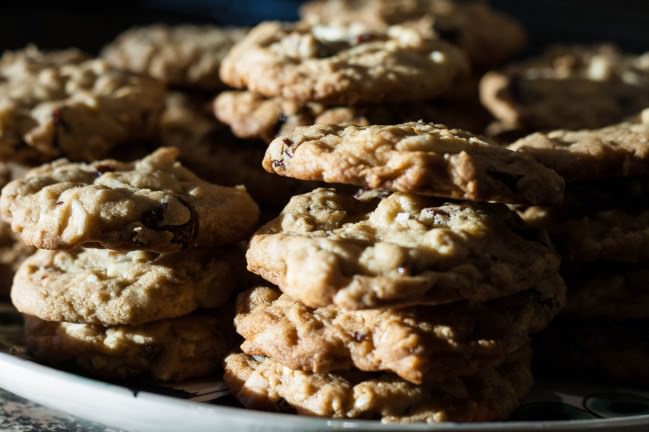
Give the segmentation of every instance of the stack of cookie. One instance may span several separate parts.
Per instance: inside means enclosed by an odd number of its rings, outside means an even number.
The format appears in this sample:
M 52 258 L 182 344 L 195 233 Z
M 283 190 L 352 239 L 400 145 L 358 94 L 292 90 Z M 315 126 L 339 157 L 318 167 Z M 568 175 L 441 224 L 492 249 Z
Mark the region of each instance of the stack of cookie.
M 89 163 L 73 163 L 63 159 L 31 170 L 24 178 L 11 182 L 3 189 L 0 204 L 1 216 L 26 243 L 42 249 L 22 263 L 15 277 L 11 295 L 14 305 L 26 315 L 26 342 L 28 349 L 37 359 L 53 364 L 78 368 L 95 375 L 115 379 L 137 376 L 166 381 L 202 376 L 216 370 L 230 345 L 231 314 L 218 309 L 226 303 L 231 292 L 239 286 L 244 269 L 242 251 L 233 244 L 247 237 L 257 222 L 259 210 L 244 189 L 218 186 L 205 182 L 177 162 L 177 150 L 163 147 L 140 161 L 128 163 L 106 160 Z
M 280 288 L 258 287 L 239 295 L 234 326 L 244 338 L 242 353 L 232 353 L 225 359 L 226 382 L 244 406 L 274 410 L 293 410 L 303 414 L 347 418 L 368 418 L 403 422 L 474 421 L 504 418 L 511 413 L 531 386 L 529 335 L 544 329 L 564 304 L 565 287 L 558 273 L 560 260 L 540 231 L 527 226 L 507 206 L 486 201 L 553 203 L 562 201 L 563 179 L 528 156 L 505 149 L 465 131 L 420 122 L 388 126 L 315 126 L 297 128 L 293 134 L 278 137 L 270 145 L 263 163 L 266 170 L 299 179 L 349 184 L 366 188 L 354 194 L 331 188 L 321 188 L 293 198 L 278 217 L 261 228 L 252 238 L 246 257 L 249 269 Z
M 643 384 L 649 383 L 649 371 L 646 367 L 646 360 L 649 355 L 649 340 L 645 331 L 649 318 L 647 297 L 649 250 L 649 149 L 649 111 L 645 110 L 639 121 L 622 123 L 601 129 L 577 131 L 559 131 L 533 134 L 514 143 L 510 148 L 530 154 L 565 177 L 567 181 L 565 202 L 558 208 L 528 210 L 525 215 L 534 223 L 548 228 L 563 258 L 562 270 L 569 288 L 568 305 L 565 313 L 539 341 L 542 367 L 567 371 L 593 372 L 610 379 Z
M 524 32 L 516 23 L 483 6 L 472 4 L 466 6 L 444 1 L 404 2 L 384 2 L 376 0 L 313 2 L 302 8 L 302 21 L 295 23 L 266 22 L 257 26 L 229 52 L 221 66 L 221 79 L 230 86 L 243 90 L 222 92 L 215 100 L 214 108 L 217 118 L 231 127 L 234 134 L 243 139 L 259 139 L 269 142 L 278 134 L 290 134 L 295 127 L 316 124 L 390 124 L 419 120 L 432 121 L 479 132 L 487 125 L 488 119 L 477 98 L 477 80 L 471 76 L 471 66 L 478 69 L 489 63 L 494 64 L 514 54 L 524 43 Z M 497 31 L 483 32 L 490 25 L 499 26 Z M 498 41 L 505 32 L 509 36 L 504 44 Z M 477 49 L 476 43 L 486 45 L 488 50 Z

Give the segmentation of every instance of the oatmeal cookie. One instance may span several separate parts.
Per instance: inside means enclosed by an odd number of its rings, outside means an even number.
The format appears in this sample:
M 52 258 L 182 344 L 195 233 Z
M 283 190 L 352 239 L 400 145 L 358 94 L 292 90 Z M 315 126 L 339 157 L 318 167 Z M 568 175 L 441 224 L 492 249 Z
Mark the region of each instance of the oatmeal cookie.
M 401 25 L 412 26 L 425 33 L 459 46 L 467 55 L 473 65 L 480 69 L 493 66 L 511 57 L 523 48 L 526 38 L 524 29 L 515 20 L 492 9 L 486 4 L 478 1 L 468 2 L 459 2 L 447 0 L 313 0 L 303 5 L 299 12 L 303 19 L 313 23 L 350 26 L 357 25 L 372 29 L 384 29 L 392 25 Z
M 243 251 L 233 247 L 220 250 L 194 248 L 180 252 L 160 255 L 142 251 L 121 252 L 102 249 L 77 249 L 69 251 L 53 251 L 41 250 L 23 262 L 16 275 L 11 295 L 14 306 L 21 312 L 49 321 L 94 324 L 105 326 L 124 325 L 135 325 L 167 318 L 183 316 L 199 308 L 209 309 L 221 306 L 228 300 L 230 293 L 241 287 L 245 267 L 243 263 Z
M 384 31 L 358 32 L 352 27 L 309 25 L 304 23 L 290 24 L 267 22 L 259 25 L 231 50 L 223 61 L 220 72 L 221 80 L 237 89 L 246 87 L 251 91 L 269 97 L 278 96 L 300 102 L 315 101 L 329 104 L 374 103 L 429 99 L 450 92 L 455 85 L 468 78 L 469 68 L 463 53 L 451 45 L 421 35 L 414 30 L 401 27 L 392 27 Z
M 207 313 L 196 313 L 183 317 L 157 321 L 136 326 L 101 327 L 96 325 L 53 322 L 47 322 L 31 316 L 25 316 L 25 342 L 28 350 L 37 360 L 57 366 L 77 369 L 107 379 L 125 379 L 134 377 L 151 378 L 157 381 L 178 381 L 207 376 L 217 371 L 223 358 L 231 347 L 230 321 L 217 311 Z
M 551 49 L 540 57 L 509 66 L 500 71 L 491 72 L 484 76 L 481 83 L 481 100 L 496 118 L 509 127 L 531 131 L 562 129 L 594 129 L 620 122 L 649 106 L 649 52 L 639 56 L 623 53 L 613 46 L 607 45 L 589 46 L 558 46 Z
M 131 29 L 121 34 L 110 44 L 103 49 L 102 58 L 110 64 L 116 67 L 151 76 L 171 86 L 206 91 L 212 91 L 224 87 L 219 78 L 219 70 L 222 60 L 234 44 L 245 36 L 247 29 L 241 28 L 222 28 L 215 26 L 200 26 L 186 25 L 172 26 L 157 24 L 149 26 Z
M 257 222 L 259 209 L 243 188 L 233 188 L 214 185 L 204 181 L 177 162 L 178 150 L 173 148 L 162 148 L 142 160 L 130 163 L 107 160 L 84 164 L 60 160 L 32 170 L 23 179 L 14 181 L 4 188 L 0 200 L 1 215 L 28 244 L 45 249 L 68 249 L 83 245 L 90 245 L 122 250 L 148 250 L 154 252 L 174 252 L 194 245 L 211 246 L 231 243 L 245 238 Z
M 164 86 L 153 79 L 113 68 L 100 60 L 84 60 L 83 56 L 75 51 L 43 53 L 32 47 L 22 51 L 5 53 L 0 60 L 0 159 L 28 162 L 41 162 L 63 157 L 80 161 L 91 161 L 105 157 L 117 144 L 151 138 L 155 133 L 164 104 Z
M 396 193 L 381 198 L 357 197 L 330 189 L 317 189 L 307 194 L 293 197 L 279 217 L 262 227 L 252 238 L 247 254 L 248 269 L 281 288 L 283 292 L 311 307 L 317 307 L 335 304 L 348 310 L 402 305 L 447 303 L 464 299 L 479 301 L 505 296 L 531 288 L 557 273 L 560 261 L 540 232 L 526 226 L 515 213 L 500 204 L 445 203 L 421 197 Z
M 299 103 L 279 97 L 267 98 L 247 91 L 227 91 L 218 95 L 214 103 L 214 113 L 219 120 L 229 125 L 235 135 L 243 139 L 260 139 L 270 143 L 277 135 L 287 135 L 293 133 L 296 127 L 317 124 L 331 125 L 348 124 L 367 126 L 374 124 L 392 124 L 419 120 L 444 124 L 466 130 L 478 132 L 484 130 L 488 123 L 488 116 L 481 107 L 468 101 L 460 103 L 438 101 L 432 102 L 415 102 L 386 105 L 336 106 L 328 107 L 316 102 Z
M 621 123 L 600 129 L 575 131 L 557 130 L 546 133 L 535 133 L 519 140 L 508 146 L 509 149 L 530 154 L 541 163 L 557 172 L 569 182 L 578 181 L 599 180 L 620 177 L 649 176 L 649 122 L 645 123 Z
M 299 414 L 324 417 L 376 419 L 386 422 L 419 422 L 434 423 L 448 421 L 484 421 L 504 419 L 516 409 L 524 396 L 532 386 L 533 380 L 529 365 L 531 355 L 529 349 L 523 349 L 499 367 L 482 370 L 473 377 L 449 379 L 441 383 L 418 386 L 390 374 L 380 375 L 368 374 L 353 370 L 343 373 L 324 373 L 316 374 L 290 369 L 270 359 L 235 353 L 228 355 L 225 360 L 225 380 L 236 398 L 249 408 L 277 411 L 291 410 Z
M 501 363 L 509 354 L 528 343 L 528 335 L 543 330 L 565 304 L 565 285 L 558 275 L 529 291 L 486 303 L 460 303 L 444 306 L 426 306 L 398 309 L 374 309 L 359 311 L 344 311 L 333 306 L 311 309 L 272 288 L 257 288 L 241 294 L 237 300 L 236 330 L 245 340 L 240 347 L 245 354 L 266 356 L 290 368 L 316 373 L 346 370 L 352 367 L 365 371 L 390 371 L 407 381 L 417 384 L 476 374 L 481 370 Z
M 288 201 L 294 195 L 307 192 L 317 187 L 317 183 L 300 181 L 270 174 L 261 167 L 266 148 L 263 143 L 253 142 L 243 142 L 233 137 L 227 127 L 214 119 L 212 115 L 205 110 L 205 100 L 176 92 L 171 92 L 167 100 L 167 107 L 162 117 L 161 123 L 160 140 L 163 145 L 177 147 L 180 151 L 179 160 L 186 166 L 202 178 L 214 183 L 229 186 L 244 185 L 256 202 L 265 207 L 273 210 L 274 216 Z
M 508 150 L 471 133 L 437 124 L 411 122 L 392 126 L 373 126 L 317 125 L 299 128 L 292 134 L 278 137 L 270 144 L 263 162 L 265 169 L 284 176 L 306 180 L 319 180 L 329 183 L 343 183 L 376 189 L 384 189 L 407 193 L 480 201 L 495 201 L 525 204 L 558 204 L 563 200 L 564 180 L 553 171 L 543 166 L 528 155 Z

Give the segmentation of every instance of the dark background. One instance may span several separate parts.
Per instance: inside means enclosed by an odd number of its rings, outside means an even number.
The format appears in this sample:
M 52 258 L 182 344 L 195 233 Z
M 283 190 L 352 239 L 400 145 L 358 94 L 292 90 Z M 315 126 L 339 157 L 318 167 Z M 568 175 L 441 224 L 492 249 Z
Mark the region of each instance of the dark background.
M 275 0 L 265 1 L 243 0 L 147 0 L 98 2 L 86 1 L 24 1 L 0 1 L 0 50 L 21 48 L 30 42 L 47 49 L 75 46 L 94 53 L 118 33 L 128 27 L 156 22 L 178 23 L 187 22 L 211 22 L 220 24 L 249 25 L 267 19 L 292 20 L 297 19 L 298 0 Z M 609 40 L 617 43 L 629 50 L 638 52 L 649 51 L 649 0 L 491 0 L 493 6 L 509 13 L 523 22 L 530 34 L 530 52 L 538 51 L 543 46 L 553 42 L 591 42 Z

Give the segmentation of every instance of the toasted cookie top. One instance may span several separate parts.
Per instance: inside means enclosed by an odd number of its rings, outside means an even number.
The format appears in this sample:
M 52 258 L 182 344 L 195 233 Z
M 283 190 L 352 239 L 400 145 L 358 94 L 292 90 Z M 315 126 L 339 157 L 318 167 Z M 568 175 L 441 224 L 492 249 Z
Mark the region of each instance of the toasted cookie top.
M 248 268 L 281 288 L 283 292 L 311 307 L 333 304 L 349 309 L 360 309 L 415 304 L 440 304 L 466 299 L 481 301 L 504 296 L 530 288 L 558 272 L 559 260 L 539 232 L 526 226 L 515 213 L 503 206 L 491 204 L 449 203 L 398 193 L 376 198 L 356 197 L 330 189 L 317 189 L 309 193 L 293 197 L 279 217 L 262 227 L 252 238 L 247 254 Z
M 173 148 L 161 148 L 142 160 L 130 163 L 107 160 L 90 163 L 73 163 L 63 160 L 44 165 L 31 171 L 22 179 L 12 182 L 3 189 L 0 204 L 1 215 L 27 243 L 43 249 L 65 249 L 83 245 L 90 245 L 123 250 L 146 250 L 158 252 L 172 252 L 195 245 L 210 246 L 231 243 L 245 238 L 257 221 L 259 210 L 244 189 L 218 186 L 204 181 L 176 161 L 178 151 Z
M 171 86 L 201 90 L 214 90 L 223 86 L 219 78 L 219 69 L 223 59 L 233 45 L 246 34 L 247 29 L 239 28 L 223 28 L 215 26 L 198 26 L 188 25 L 170 26 L 159 24 L 131 29 L 121 34 L 110 44 L 103 49 L 102 56 L 108 63 L 117 67 L 148 75 L 160 80 Z
M 331 183 L 344 183 L 371 188 L 378 188 L 408 193 L 478 201 L 495 201 L 534 204 L 556 204 L 562 202 L 564 184 L 563 179 L 528 155 L 513 152 L 472 133 L 436 124 L 412 122 L 395 125 L 375 126 L 316 125 L 298 128 L 290 135 L 277 137 L 269 146 L 263 163 L 266 170 L 286 176 L 307 180 L 319 180 Z
M 303 19 L 313 23 L 345 25 L 361 25 L 374 29 L 384 29 L 391 25 L 404 25 L 411 26 L 422 32 L 456 45 L 463 49 L 473 64 L 479 67 L 488 67 L 500 63 L 518 52 L 524 45 L 526 37 L 524 29 L 515 20 L 492 9 L 487 4 L 480 2 L 465 2 L 445 0 L 313 0 L 303 5 L 299 12 Z
M 396 27 L 374 32 L 358 31 L 352 27 L 308 25 L 304 23 L 290 24 L 267 22 L 259 25 L 234 47 L 223 61 L 220 72 L 223 82 L 237 88 L 247 87 L 251 91 L 267 96 L 279 96 L 301 102 L 311 101 L 332 104 L 357 103 L 374 103 L 429 99 L 449 92 L 453 85 L 468 78 L 468 65 L 462 52 L 446 43 L 423 36 L 411 29 Z
M 596 45 L 592 46 L 556 46 L 539 57 L 508 66 L 501 70 L 488 73 L 482 78 L 480 92 L 483 103 L 504 125 L 526 131 L 561 129 L 590 129 L 603 127 L 622 121 L 649 106 L 649 52 L 642 55 L 625 54 L 612 45 Z
M 544 329 L 565 304 L 565 286 L 558 275 L 543 282 L 533 289 L 513 296 L 484 303 L 460 303 L 442 306 L 422 306 L 398 309 L 391 308 L 349 311 L 330 306 L 312 309 L 275 289 L 262 287 L 245 292 L 238 297 L 235 324 L 237 331 L 245 340 L 240 348 L 247 354 L 267 356 L 291 368 L 317 373 L 346 370 L 353 367 L 366 371 L 391 371 L 403 379 L 417 384 L 476 374 L 482 369 L 499 364 L 514 351 L 527 343 L 529 335 Z
M 25 50 L 5 53 L 0 60 L 0 157 L 4 160 L 31 162 L 49 161 L 57 157 L 89 161 L 104 157 L 118 144 L 152 137 L 155 132 L 160 114 L 164 106 L 164 86 L 155 80 L 111 67 L 101 60 L 86 60 L 82 54 L 73 50 L 59 52 L 43 53 L 32 46 Z

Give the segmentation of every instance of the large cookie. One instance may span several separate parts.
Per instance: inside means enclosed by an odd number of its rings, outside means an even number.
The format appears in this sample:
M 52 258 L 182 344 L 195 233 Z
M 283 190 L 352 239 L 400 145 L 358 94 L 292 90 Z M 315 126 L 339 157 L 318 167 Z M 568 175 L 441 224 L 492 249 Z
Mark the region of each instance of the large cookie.
M 131 29 L 121 34 L 110 44 L 103 49 L 102 56 L 107 62 L 116 67 L 148 75 L 160 80 L 171 86 L 208 91 L 215 90 L 223 86 L 219 78 L 219 69 L 223 59 L 233 45 L 244 36 L 247 30 L 238 28 L 222 28 L 214 26 L 194 26 L 188 25 L 170 26 L 159 24 Z
M 620 122 L 649 106 L 649 53 L 640 56 L 622 53 L 617 48 L 607 45 L 589 46 L 559 46 L 551 49 L 540 57 L 509 66 L 500 71 L 491 72 L 484 76 L 481 83 L 481 97 L 484 104 L 505 126 L 530 131 L 561 129 L 594 129 Z
M 94 324 L 105 326 L 124 325 L 135 325 L 167 318 L 183 316 L 199 308 L 209 309 L 221 306 L 228 300 L 230 293 L 242 287 L 244 267 L 243 252 L 236 247 L 219 250 L 208 248 L 198 249 L 194 248 L 180 252 L 160 255 L 143 251 L 121 252 L 102 249 L 77 249 L 69 251 L 53 251 L 41 250 L 23 262 L 16 275 L 11 295 L 13 304 L 20 312 L 49 321 Z
M 496 366 L 514 351 L 528 343 L 528 335 L 543 330 L 565 304 L 565 286 L 560 277 L 556 276 L 542 283 L 532 290 L 514 296 L 485 303 L 459 303 L 446 306 L 424 306 L 400 309 L 375 309 L 359 311 L 344 311 L 333 306 L 311 309 L 272 288 L 257 288 L 241 294 L 237 302 L 236 329 L 245 339 L 240 349 L 246 354 L 266 356 L 290 368 L 315 373 L 346 370 L 352 367 L 365 371 L 389 371 L 410 382 L 417 383 L 447 380 L 452 377 L 473 375 L 486 368 Z
M 575 181 L 600 180 L 619 177 L 649 176 L 649 121 L 645 123 L 622 123 L 596 130 L 584 130 L 576 131 L 558 130 L 546 133 L 535 133 L 519 140 L 508 146 L 512 150 L 530 154 L 541 163 L 554 170 L 570 182 Z
M 508 150 L 471 133 L 437 124 L 411 122 L 392 126 L 373 126 L 317 125 L 299 128 L 292 134 L 278 137 L 270 144 L 263 163 L 266 170 L 285 176 L 306 180 L 319 180 L 329 183 L 344 183 L 375 189 L 384 189 L 407 193 L 480 201 L 495 201 L 526 204 L 559 204 L 563 198 L 564 181 L 555 172 L 543 166 L 528 155 Z
M 245 238 L 256 223 L 259 215 L 257 206 L 244 189 L 218 186 L 204 181 L 176 161 L 178 151 L 173 148 L 162 148 L 142 160 L 130 163 L 107 160 L 84 164 L 71 163 L 63 160 L 44 165 L 29 172 L 24 179 L 13 181 L 3 189 L 0 204 L 1 215 L 23 239 L 26 243 L 45 249 L 73 248 L 82 245 L 102 246 L 110 249 L 170 252 L 188 248 L 193 245 L 212 246 L 231 243 Z
M 508 59 L 519 51 L 524 45 L 526 37 L 523 28 L 513 19 L 495 11 L 483 2 L 459 2 L 447 0 L 313 0 L 303 5 L 300 11 L 302 18 L 313 23 L 345 25 L 361 25 L 373 29 L 384 29 L 391 25 L 405 25 L 412 26 L 425 33 L 457 45 L 463 49 L 473 64 L 479 68 L 489 67 Z
M 314 101 L 330 104 L 375 103 L 430 99 L 451 91 L 455 85 L 468 78 L 468 65 L 461 51 L 449 44 L 420 35 L 415 30 L 397 27 L 375 32 L 358 31 L 353 27 L 309 25 L 305 23 L 291 24 L 268 22 L 259 25 L 234 47 L 223 61 L 219 75 L 225 83 L 237 88 L 247 87 L 250 91 L 266 96 L 279 96 L 301 102 Z
M 326 373 L 316 374 L 290 369 L 270 359 L 236 353 L 228 355 L 225 360 L 225 380 L 236 398 L 249 408 L 277 411 L 293 411 L 299 414 L 322 417 L 376 419 L 385 422 L 419 422 L 434 423 L 448 421 L 484 421 L 504 419 L 516 409 L 524 396 L 532 386 L 533 380 L 529 365 L 530 349 L 524 349 L 511 357 L 509 361 L 496 368 L 482 370 L 475 376 L 462 379 L 450 379 L 441 383 L 418 386 L 391 375 L 368 374 L 353 370 L 340 374 Z
M 317 189 L 309 193 L 294 197 L 278 217 L 261 228 L 252 238 L 247 254 L 248 268 L 281 288 L 287 294 L 313 308 L 333 304 L 348 309 L 357 309 L 414 304 L 441 304 L 465 299 L 479 301 L 500 297 L 528 289 L 557 273 L 560 259 L 541 237 L 539 232 L 526 226 L 514 213 L 503 206 L 494 204 L 444 203 L 430 199 L 397 193 L 381 198 L 356 197 L 329 189 Z
M 232 346 L 231 339 L 230 320 L 217 311 L 196 313 L 184 317 L 164 320 L 133 326 L 102 327 L 98 325 L 49 322 L 25 315 L 25 343 L 30 354 L 40 361 L 57 366 L 79 369 L 87 373 L 109 379 L 124 379 L 136 377 L 151 378 L 157 381 L 178 381 L 207 376 L 217 371 L 224 356 Z
M 634 386 L 649 385 L 649 369 L 646 364 L 649 357 L 649 335 L 646 330 L 649 325 L 649 321 L 645 319 L 637 320 L 614 320 L 602 319 L 582 320 L 571 318 L 565 318 L 553 322 L 549 329 L 539 335 L 535 343 L 534 360 L 540 370 L 553 375 L 567 375 L 571 376 L 588 374 L 600 380 L 609 380 L 618 384 L 622 383 Z
M 92 161 L 106 156 L 110 150 L 121 143 L 151 138 L 155 133 L 164 104 L 164 86 L 153 79 L 113 68 L 100 60 L 84 60 L 83 55 L 75 51 L 43 53 L 32 47 L 22 51 L 5 53 L 0 60 L 0 157 L 3 161 L 12 160 L 33 162 L 48 161 L 61 156 L 74 160 Z
M 306 192 L 316 187 L 314 183 L 285 178 L 270 174 L 261 167 L 266 148 L 263 143 L 253 142 L 243 142 L 233 137 L 225 125 L 215 120 L 207 108 L 210 101 L 177 92 L 171 92 L 167 99 L 167 106 L 161 120 L 160 140 L 163 145 L 177 147 L 180 151 L 179 160 L 186 166 L 202 178 L 214 183 L 229 186 L 244 185 L 255 201 L 266 207 L 272 208 L 274 214 L 285 205 L 292 195 Z
M 236 136 L 245 139 L 260 139 L 269 142 L 278 135 L 285 135 L 293 133 L 296 127 L 317 124 L 333 125 L 348 124 L 367 126 L 374 124 L 391 124 L 422 120 L 428 122 L 442 123 L 451 127 L 478 132 L 484 130 L 488 122 L 488 116 L 481 107 L 468 101 L 458 103 L 437 101 L 433 102 L 415 102 L 385 105 L 338 106 L 328 107 L 316 102 L 299 103 L 279 97 L 266 98 L 250 92 L 240 91 L 227 91 L 218 95 L 214 103 L 214 112 L 218 119 L 229 125 Z

